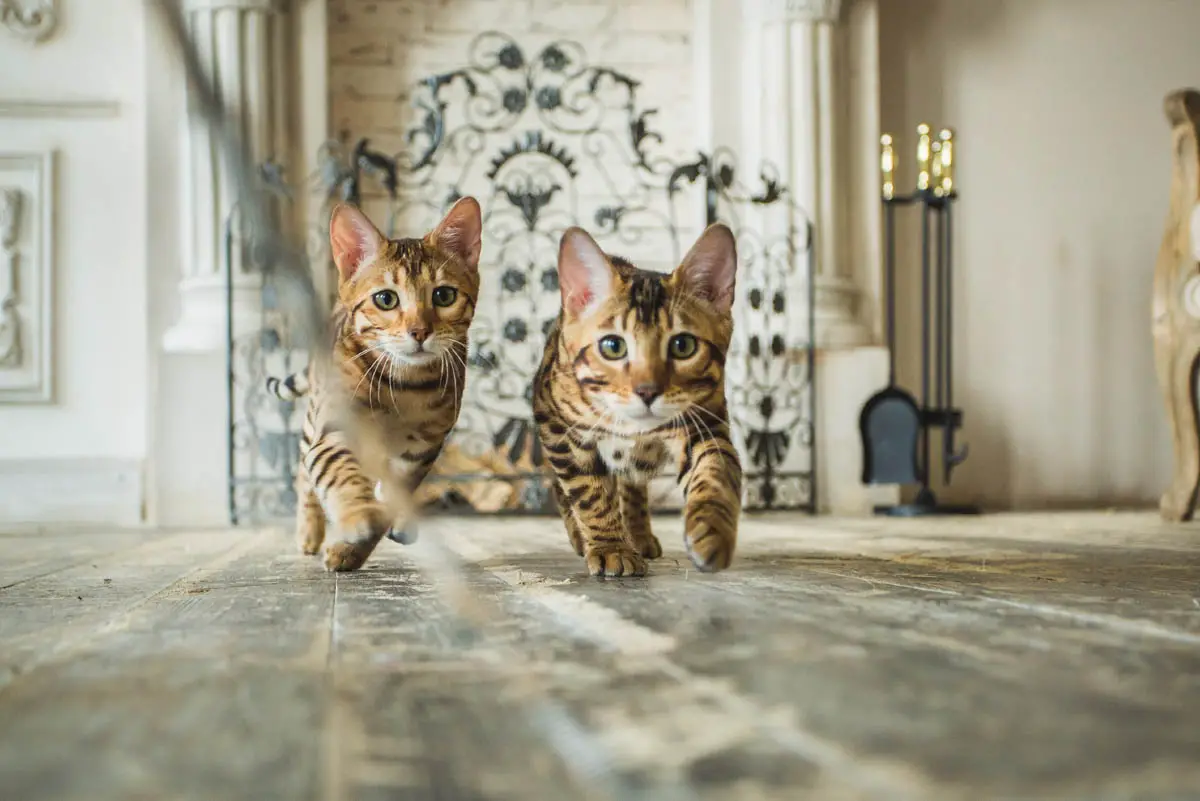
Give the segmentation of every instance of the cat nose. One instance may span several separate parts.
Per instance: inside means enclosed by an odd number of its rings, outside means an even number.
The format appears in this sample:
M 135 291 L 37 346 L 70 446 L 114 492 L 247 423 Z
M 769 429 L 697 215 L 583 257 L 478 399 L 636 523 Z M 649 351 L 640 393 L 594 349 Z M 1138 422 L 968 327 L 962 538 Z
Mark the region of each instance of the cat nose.
M 430 330 L 425 327 L 413 327 L 408 329 L 408 334 L 413 340 L 419 344 L 423 343 L 430 336 Z
M 638 397 L 642 399 L 646 406 L 650 407 L 654 401 L 663 393 L 659 385 L 655 383 L 642 383 L 635 386 L 633 391 Z

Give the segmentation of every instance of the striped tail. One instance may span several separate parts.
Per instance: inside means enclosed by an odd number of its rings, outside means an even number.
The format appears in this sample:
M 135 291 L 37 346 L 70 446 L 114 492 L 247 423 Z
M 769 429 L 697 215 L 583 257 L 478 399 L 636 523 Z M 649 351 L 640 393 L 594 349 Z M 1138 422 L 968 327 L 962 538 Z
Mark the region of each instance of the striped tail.
M 293 401 L 307 394 L 310 388 L 306 373 L 295 373 L 280 379 L 269 375 L 266 380 L 266 388 L 269 393 L 284 401 Z

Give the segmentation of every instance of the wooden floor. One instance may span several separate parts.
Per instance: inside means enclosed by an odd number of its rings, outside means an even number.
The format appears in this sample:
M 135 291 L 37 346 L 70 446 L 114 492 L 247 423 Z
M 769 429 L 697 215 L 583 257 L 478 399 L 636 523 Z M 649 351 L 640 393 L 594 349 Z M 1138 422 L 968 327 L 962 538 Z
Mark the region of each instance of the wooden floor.
M 426 799 L 921 799 L 1200 799 L 1200 526 L 1163 527 L 1152 514 L 1097 514 L 887 522 L 775 516 L 747 519 L 735 569 L 713 577 L 687 569 L 674 520 L 657 522 L 668 552 L 645 580 L 590 580 L 551 520 L 427 520 L 417 547 L 384 543 L 363 572 L 335 577 L 295 552 L 283 531 L 127 532 L 8 532 L 0 537 L 0 797 L 8 801 L 214 801 Z M 449 568 L 442 542 L 462 563 Z

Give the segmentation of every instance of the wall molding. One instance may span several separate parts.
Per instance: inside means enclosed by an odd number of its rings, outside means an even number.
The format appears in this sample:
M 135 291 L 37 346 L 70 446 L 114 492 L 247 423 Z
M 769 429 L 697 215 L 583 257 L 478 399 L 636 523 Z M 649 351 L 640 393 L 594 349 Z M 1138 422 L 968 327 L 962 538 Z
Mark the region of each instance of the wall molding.
M 106 99 L 57 100 L 29 100 L 0 98 L 0 118 L 33 119 L 83 119 L 90 118 L 105 119 L 118 117 L 122 111 L 119 101 Z
M 0 460 L 0 524 L 39 524 L 81 523 L 135 527 L 143 522 L 144 477 L 140 460 L 81 458 L 23 459 Z
M 54 393 L 53 378 L 54 345 L 53 336 L 54 273 L 55 155 L 49 151 L 0 153 L 0 324 L 0 404 L 52 403 Z
M 746 14 L 764 24 L 794 22 L 827 23 L 835 24 L 840 20 L 843 0 L 750 0 L 743 8 Z
M 0 23 L 18 37 L 36 44 L 47 40 L 54 32 L 59 22 L 58 11 L 58 0 L 0 0 Z

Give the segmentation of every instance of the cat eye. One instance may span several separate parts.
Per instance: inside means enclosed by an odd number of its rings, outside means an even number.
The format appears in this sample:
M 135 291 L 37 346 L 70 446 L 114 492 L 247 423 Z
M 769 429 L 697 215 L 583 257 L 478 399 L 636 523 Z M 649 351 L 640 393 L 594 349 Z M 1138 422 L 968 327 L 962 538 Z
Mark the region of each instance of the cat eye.
M 674 336 L 669 340 L 668 347 L 668 351 L 671 358 L 680 360 L 689 358 L 695 354 L 698 348 L 697 338 L 690 334 L 679 334 Z
M 458 292 L 455 288 L 448 286 L 438 286 L 433 291 L 432 295 L 433 305 L 440 307 L 447 307 L 452 305 L 457 300 Z
M 625 341 L 622 337 L 615 335 L 607 335 L 599 340 L 598 347 L 600 353 L 605 359 L 612 360 L 622 359 L 627 354 L 627 346 Z
M 395 309 L 399 303 L 399 297 L 395 291 L 384 289 L 373 294 L 372 299 L 376 306 L 380 309 L 386 311 Z

